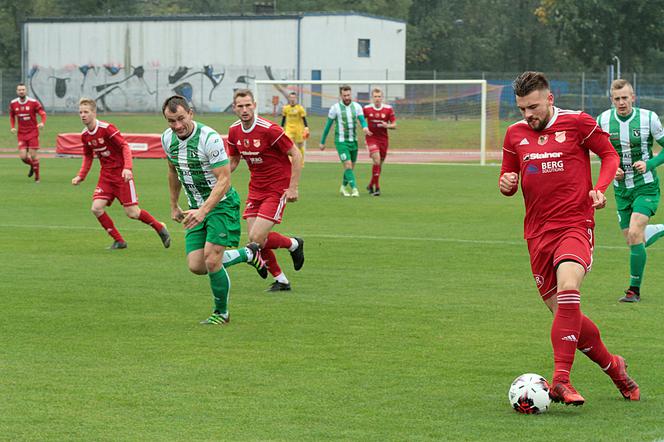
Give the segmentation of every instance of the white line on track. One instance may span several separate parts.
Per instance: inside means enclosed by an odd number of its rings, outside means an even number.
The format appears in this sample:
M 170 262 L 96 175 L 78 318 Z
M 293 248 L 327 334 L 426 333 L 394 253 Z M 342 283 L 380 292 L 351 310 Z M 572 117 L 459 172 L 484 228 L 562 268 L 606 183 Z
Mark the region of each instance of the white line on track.
M 480 239 L 447 238 L 443 237 L 416 237 L 394 236 L 355 235 L 328 234 L 297 232 L 302 236 L 306 238 L 334 239 L 355 240 L 371 240 L 409 242 L 435 242 L 448 243 L 496 245 L 526 246 L 525 240 L 519 241 Z M 79 226 L 73 225 L 69 226 L 59 225 L 0 224 L 0 228 L 25 229 L 77 230 L 103 230 L 98 226 Z M 595 248 L 615 250 L 626 250 L 628 246 L 618 246 L 596 245 Z M 121 231 L 150 231 L 150 228 L 122 227 Z

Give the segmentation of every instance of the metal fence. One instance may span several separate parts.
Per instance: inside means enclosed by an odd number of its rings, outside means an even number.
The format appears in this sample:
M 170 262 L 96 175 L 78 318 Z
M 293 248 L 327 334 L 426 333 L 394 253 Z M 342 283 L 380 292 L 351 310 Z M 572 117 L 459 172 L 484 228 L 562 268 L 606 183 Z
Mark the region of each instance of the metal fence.
M 95 97 L 102 111 L 143 112 L 159 112 L 162 100 L 174 93 L 187 96 L 199 110 L 210 112 L 224 112 L 229 110 L 233 90 L 242 87 L 250 87 L 255 79 L 293 80 L 296 75 L 293 69 L 273 69 L 266 67 L 237 67 L 217 68 L 210 66 L 198 68 L 180 67 L 153 69 L 111 67 L 71 66 L 65 69 L 34 68 L 24 77 L 19 70 L 0 70 L 0 110 L 5 113 L 9 103 L 15 96 L 15 85 L 24 80 L 28 85 L 31 95 L 41 100 L 48 112 L 76 112 L 78 99 L 82 96 Z M 304 79 L 343 80 L 397 80 L 408 79 L 486 79 L 490 85 L 504 86 L 500 98 L 500 118 L 506 120 L 519 118 L 510 84 L 519 72 L 472 72 L 418 71 L 398 71 L 382 70 L 368 71 L 329 69 L 308 73 Z M 592 115 L 597 115 L 610 106 L 609 95 L 610 73 L 607 68 L 607 72 L 547 73 L 558 107 L 583 110 Z M 637 105 L 654 111 L 660 114 L 664 114 L 664 75 L 627 73 L 622 75 L 635 86 Z

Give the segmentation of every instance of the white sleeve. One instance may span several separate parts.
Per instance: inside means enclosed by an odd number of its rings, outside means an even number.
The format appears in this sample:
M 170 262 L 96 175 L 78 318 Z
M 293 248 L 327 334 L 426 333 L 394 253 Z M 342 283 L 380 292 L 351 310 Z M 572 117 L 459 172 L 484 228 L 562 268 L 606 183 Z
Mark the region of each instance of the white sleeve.
M 328 114 L 328 118 L 331 119 L 336 119 L 337 117 L 337 110 L 336 112 L 337 107 L 338 106 L 334 105 L 330 107 Z
M 203 145 L 203 153 L 206 157 L 211 167 L 220 166 L 228 162 L 228 156 L 226 152 L 222 138 L 216 131 L 210 131 L 205 134 L 206 139 Z
M 661 140 L 664 136 L 664 129 L 660 120 L 656 113 L 652 112 L 651 114 L 650 129 L 652 135 L 655 140 Z

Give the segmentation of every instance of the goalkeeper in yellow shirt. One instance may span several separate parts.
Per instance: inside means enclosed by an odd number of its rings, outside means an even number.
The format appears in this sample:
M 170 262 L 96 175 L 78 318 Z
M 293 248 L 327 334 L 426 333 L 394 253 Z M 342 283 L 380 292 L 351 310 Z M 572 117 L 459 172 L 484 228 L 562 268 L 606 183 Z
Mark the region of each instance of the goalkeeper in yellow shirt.
M 293 141 L 300 151 L 302 155 L 302 165 L 304 165 L 305 151 L 305 141 L 309 136 L 309 130 L 306 118 L 306 112 L 303 106 L 298 103 L 297 94 L 294 90 L 288 93 L 288 104 L 282 107 L 282 118 L 281 125 L 284 129 L 286 134 Z

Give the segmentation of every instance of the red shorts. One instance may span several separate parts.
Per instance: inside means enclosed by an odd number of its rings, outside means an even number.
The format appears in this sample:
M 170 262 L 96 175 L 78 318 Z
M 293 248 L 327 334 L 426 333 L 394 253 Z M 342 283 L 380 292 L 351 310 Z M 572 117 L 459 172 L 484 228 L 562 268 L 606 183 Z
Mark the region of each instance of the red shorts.
M 243 219 L 258 217 L 272 221 L 276 224 L 280 224 L 281 222 L 286 205 L 286 199 L 285 194 L 280 195 L 272 194 L 267 196 L 256 198 L 248 197 L 243 215 Z
M 109 207 L 116 197 L 124 207 L 139 204 L 133 179 L 127 182 L 126 183 L 122 177 L 112 177 L 100 175 L 99 180 L 93 194 L 93 199 L 100 199 L 107 200 Z
M 592 254 L 594 245 L 593 228 L 571 227 L 564 229 L 560 229 L 547 232 L 537 237 L 528 240 L 528 247 L 533 275 L 538 289 L 543 300 L 547 300 L 556 293 L 557 284 L 556 269 L 558 264 L 562 261 L 573 261 L 581 264 L 589 273 L 592 263 Z
M 384 160 L 386 157 L 388 148 L 388 144 L 387 140 L 383 141 L 379 140 L 368 140 L 366 143 L 370 155 L 376 152 L 379 152 L 381 160 Z
M 23 135 L 19 134 L 18 137 L 18 149 L 22 150 L 31 149 L 39 149 L 39 139 L 38 135 L 31 134 L 27 134 Z

